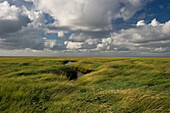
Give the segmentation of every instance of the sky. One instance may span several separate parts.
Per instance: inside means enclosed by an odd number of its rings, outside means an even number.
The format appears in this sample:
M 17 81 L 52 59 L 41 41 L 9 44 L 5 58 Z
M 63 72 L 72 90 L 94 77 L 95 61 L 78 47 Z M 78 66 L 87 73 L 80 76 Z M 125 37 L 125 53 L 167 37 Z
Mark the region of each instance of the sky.
M 159 57 L 170 57 L 170 0 L 0 0 L 0 56 L 133 56 L 141 56 L 148 57 L 152 56 Z

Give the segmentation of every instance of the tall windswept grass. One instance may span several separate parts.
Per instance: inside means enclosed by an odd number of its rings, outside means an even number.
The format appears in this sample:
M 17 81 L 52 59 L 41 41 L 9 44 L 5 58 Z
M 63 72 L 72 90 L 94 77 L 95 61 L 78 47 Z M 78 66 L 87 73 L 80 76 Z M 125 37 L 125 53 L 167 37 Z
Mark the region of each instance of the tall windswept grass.
M 97 112 L 130 113 L 166 113 L 170 112 L 170 68 L 170 58 L 151 58 L 105 57 L 67 57 L 63 58 L 59 57 L 0 57 L 0 112 L 8 112 L 12 113 L 27 112 L 44 112 L 48 113 L 61 112 Z M 75 81 L 73 80 L 76 74 L 75 66 L 78 70 L 88 74 L 79 78 Z M 73 61 L 75 62 L 71 67 L 64 64 L 69 61 Z

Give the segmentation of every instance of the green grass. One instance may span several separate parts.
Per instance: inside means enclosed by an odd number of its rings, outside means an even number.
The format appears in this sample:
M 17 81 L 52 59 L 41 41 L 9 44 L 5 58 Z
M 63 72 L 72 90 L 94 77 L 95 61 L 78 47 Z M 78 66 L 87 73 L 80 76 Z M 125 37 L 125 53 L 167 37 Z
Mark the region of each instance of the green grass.
M 140 58 L 108 57 L 67 57 L 63 58 L 59 57 L 0 57 L 0 112 L 20 113 L 25 112 L 44 112 L 48 113 L 61 112 L 67 113 L 74 112 L 98 112 L 129 113 L 133 112 L 136 113 L 166 113 L 170 112 L 170 58 Z M 75 81 L 70 79 L 74 79 L 76 72 L 73 67 L 78 67 L 78 71 L 79 70 L 83 72 L 88 73 Z M 64 64 L 67 61 L 76 61 L 72 66 L 68 66 Z

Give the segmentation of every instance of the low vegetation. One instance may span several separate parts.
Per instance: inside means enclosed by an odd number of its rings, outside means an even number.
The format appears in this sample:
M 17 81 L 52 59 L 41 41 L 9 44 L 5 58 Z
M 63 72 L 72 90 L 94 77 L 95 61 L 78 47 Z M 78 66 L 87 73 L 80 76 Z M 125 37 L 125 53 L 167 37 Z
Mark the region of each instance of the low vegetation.
M 60 112 L 102 112 L 125 113 L 129 113 L 133 112 L 138 113 L 166 113 L 170 112 L 170 64 L 170 58 L 140 58 L 108 57 L 67 57 L 63 58 L 59 57 L 0 57 L 0 112 L 18 113 L 21 112 L 45 112 L 49 113 Z M 85 75 L 79 78 L 75 81 L 76 72 L 75 67 L 78 67 L 78 70 L 88 74 Z M 74 61 L 75 63 L 71 66 L 65 65 L 66 61 Z

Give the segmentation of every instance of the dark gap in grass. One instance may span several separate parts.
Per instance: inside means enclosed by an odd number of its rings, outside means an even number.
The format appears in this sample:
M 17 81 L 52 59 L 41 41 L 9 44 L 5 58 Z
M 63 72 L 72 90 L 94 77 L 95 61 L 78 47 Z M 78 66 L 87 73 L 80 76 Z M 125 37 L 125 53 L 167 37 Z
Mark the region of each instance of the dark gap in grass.
M 73 67 L 73 68 L 77 73 L 77 78 L 73 79 L 75 80 L 79 77 L 79 73 L 83 75 L 82 76 L 84 75 L 92 72 L 92 70 L 83 70 L 78 67 Z M 73 63 L 77 62 L 73 60 L 66 60 L 62 62 L 66 65 L 67 65 L 67 64 L 71 66 L 73 65 Z M 70 61 L 70 65 L 69 63 Z

